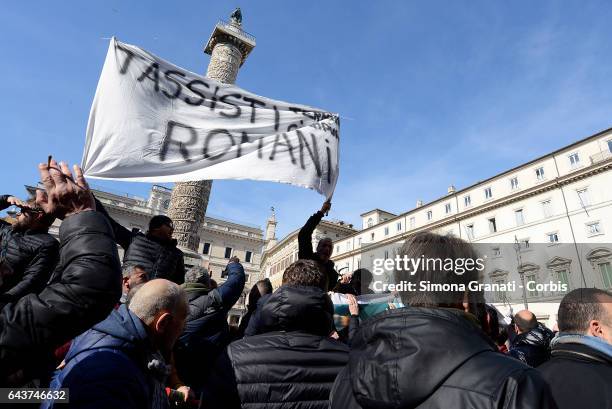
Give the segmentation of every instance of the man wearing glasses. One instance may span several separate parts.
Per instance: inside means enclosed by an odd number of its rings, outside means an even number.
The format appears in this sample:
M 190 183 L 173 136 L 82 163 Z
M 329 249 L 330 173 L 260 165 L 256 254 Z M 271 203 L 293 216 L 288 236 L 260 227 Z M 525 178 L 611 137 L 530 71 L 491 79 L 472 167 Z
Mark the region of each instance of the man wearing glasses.
M 19 211 L 16 216 L 16 221 L 12 224 L 0 219 L 0 307 L 9 302 L 13 302 L 30 293 L 39 293 L 45 286 L 56 264 L 59 251 L 59 243 L 47 231 L 55 220 L 54 216 L 47 215 L 42 209 L 36 206 L 35 198 L 24 202 L 12 195 L 1 195 L 0 200 L 0 211 L 12 206 L 18 207 Z
M 96 208 L 106 216 L 113 229 L 117 243 L 125 250 L 123 265 L 138 265 L 143 266 L 148 274 L 149 279 L 162 278 L 172 281 L 178 284 L 183 284 L 185 275 L 184 256 L 181 250 L 177 248 L 177 241 L 172 236 L 174 229 L 172 220 L 164 215 L 156 215 L 150 219 L 148 230 L 145 234 L 137 230 L 129 230 L 112 219 L 100 202 L 96 198 Z

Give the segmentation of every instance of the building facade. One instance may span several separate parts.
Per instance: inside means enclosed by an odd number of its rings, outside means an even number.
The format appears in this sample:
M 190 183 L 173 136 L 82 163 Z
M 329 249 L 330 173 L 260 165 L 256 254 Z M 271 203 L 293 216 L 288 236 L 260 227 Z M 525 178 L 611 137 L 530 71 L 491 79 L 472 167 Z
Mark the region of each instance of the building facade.
M 245 308 L 246 295 L 253 284 L 261 278 L 260 269 L 261 255 L 264 243 L 263 232 L 261 228 L 207 215 L 200 226 L 197 245 L 198 253 L 202 255 L 201 265 L 209 270 L 212 278 L 220 285 L 225 281 L 224 269 L 231 257 L 237 256 L 244 267 L 246 275 L 245 289 L 241 297 L 229 314 L 229 323 L 237 323 Z M 147 199 L 103 190 L 92 189 L 95 196 L 103 204 L 110 216 L 123 226 L 131 230 L 136 229 L 146 233 L 150 217 L 159 214 L 166 214 L 170 201 L 171 190 L 162 186 L 153 185 Z M 56 238 L 59 234 L 59 226 L 61 221 L 57 220 L 50 231 Z M 123 258 L 123 249 L 118 246 L 120 258 Z M 186 268 L 192 267 L 186 259 Z M 27 188 L 31 193 L 34 188 Z
M 553 286 L 544 287 L 531 284 L 565 283 L 568 290 L 581 287 L 612 288 L 612 183 L 612 128 L 604 131 L 460 190 L 450 187 L 447 194 L 429 203 L 418 202 L 416 207 L 399 215 L 378 209 L 361 214 L 363 229 L 334 239 L 334 253 L 332 257 L 338 270 L 353 271 L 358 268 L 373 269 L 375 260 L 392 258 L 407 238 L 418 232 L 430 231 L 446 235 L 454 235 L 475 244 L 476 249 L 487 261 L 482 280 L 486 283 L 517 283 L 515 290 L 486 294 L 488 302 L 492 302 L 504 313 L 516 312 L 524 307 L 525 301 L 538 318 L 553 325 L 560 300 L 565 292 Z M 266 261 L 264 274 L 277 274 L 287 262 L 278 264 L 278 259 L 295 258 L 297 246 L 294 232 L 280 242 Z M 392 281 L 388 272 L 385 281 Z

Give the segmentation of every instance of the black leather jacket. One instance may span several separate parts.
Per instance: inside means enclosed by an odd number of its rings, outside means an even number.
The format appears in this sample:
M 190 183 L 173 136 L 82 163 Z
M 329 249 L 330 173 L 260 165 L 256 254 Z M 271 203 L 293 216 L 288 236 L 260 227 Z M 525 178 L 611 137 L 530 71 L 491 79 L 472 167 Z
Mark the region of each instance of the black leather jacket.
M 87 211 L 66 218 L 60 226 L 60 241 L 61 245 L 58 264 L 51 278 L 50 282 L 40 294 L 28 294 L 16 302 L 7 304 L 0 312 L 0 385 L 4 384 L 5 377 L 21 369 L 44 368 L 45 362 L 56 348 L 88 329 L 105 318 L 117 303 L 121 295 L 121 271 L 117 249 L 110 226 L 101 213 L 94 211 Z
M 59 249 L 59 244 L 46 230 L 27 230 L 22 232 L 14 231 L 10 224 L 0 220 L 0 268 L 10 269 L 11 274 L 3 275 L 3 281 L 0 287 L 0 305 L 17 300 L 27 294 L 40 292 L 48 281 L 57 261 Z M 0 199 L 0 210 L 7 208 L 10 204 L 6 201 L 10 195 L 2 195 Z
M 364 322 L 352 342 L 349 363 L 336 379 L 330 399 L 332 408 L 466 408 L 543 409 L 552 407 L 550 393 L 546 385 L 537 372 L 518 361 L 498 352 L 495 346 L 467 315 L 461 311 L 452 309 L 416 308 L 412 307 L 386 311 Z

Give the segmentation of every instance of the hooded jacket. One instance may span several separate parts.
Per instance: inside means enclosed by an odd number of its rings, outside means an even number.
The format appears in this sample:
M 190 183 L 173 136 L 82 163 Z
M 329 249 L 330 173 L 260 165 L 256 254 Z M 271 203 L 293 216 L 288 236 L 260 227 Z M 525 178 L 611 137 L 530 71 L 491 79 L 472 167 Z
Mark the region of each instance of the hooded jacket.
M 38 293 L 42 290 L 49 279 L 57 262 L 59 249 L 59 243 L 44 229 L 39 230 L 31 229 L 24 231 L 15 231 L 10 224 L 0 220 L 0 268 L 9 268 L 12 274 L 4 276 L 0 283 L 0 304 L 18 300 L 25 295 L 31 293 Z M 10 195 L 2 195 L 0 199 L 0 211 L 10 206 L 7 200 Z
M 537 368 L 549 385 L 554 399 L 559 409 L 590 408 L 612 408 L 612 346 L 594 337 L 566 334 L 556 337 L 551 344 L 551 359 Z
M 245 273 L 242 265 L 238 263 L 229 263 L 227 267 L 228 277 L 226 281 L 216 289 L 211 290 L 208 286 L 197 283 L 188 283 L 182 285 L 186 293 L 189 309 L 184 330 L 175 346 L 174 355 L 177 370 L 181 380 L 192 386 L 197 386 L 218 356 L 230 341 L 229 336 L 229 327 L 227 321 L 227 315 L 242 293 L 245 283 Z
M 130 231 L 115 221 L 108 213 L 100 201 L 96 199 L 96 206 L 97 210 L 104 214 L 107 219 L 112 226 L 116 241 L 124 250 L 123 263 L 127 265 L 140 265 L 144 267 L 148 274 L 150 279 L 161 278 L 169 280 L 179 284 L 183 284 L 185 275 L 184 256 L 182 251 L 177 248 L 177 242 L 175 239 L 167 240 L 163 240 L 148 234 L 144 234 L 137 230 Z
M 554 336 L 554 333 L 542 324 L 538 322 L 537 326 L 528 332 L 516 335 L 512 341 L 509 350 L 509 354 L 515 358 L 520 360 L 529 366 L 536 367 L 547 361 L 550 356 L 550 343 Z
M 327 294 L 318 288 L 312 287 L 284 285 L 274 292 L 262 307 L 262 329 L 263 333 L 234 342 L 228 346 L 226 353 L 221 356 L 212 372 L 213 379 L 207 382 L 207 391 L 203 400 L 208 407 L 239 408 L 273 408 L 280 407 L 303 408 L 328 408 L 330 390 L 336 376 L 346 363 L 348 356 L 348 346 L 331 338 L 333 305 Z
M 163 388 L 156 385 L 162 385 L 167 373 L 164 368 L 160 369 L 160 365 L 149 365 L 156 355 L 143 324 L 139 318 L 124 305 L 115 310 L 106 319 L 75 339 L 65 359 L 65 367 L 61 370 L 57 371 L 51 383 L 50 388 L 69 388 L 70 408 L 149 408 L 164 401 Z M 41 409 L 56 408 L 54 401 L 46 401 Z
M 499 408 L 509 409 L 550 408 L 550 396 L 543 381 L 536 372 L 520 362 L 497 352 L 495 346 L 467 315 L 461 311 L 452 309 L 410 307 L 383 312 L 363 323 L 352 342 L 349 363 L 336 379 L 331 395 L 331 408 L 366 408 L 370 409 L 413 408 Z
M 0 383 L 7 376 L 19 369 L 44 368 L 46 359 L 50 359 L 55 349 L 105 318 L 113 308 L 121 296 L 121 270 L 116 246 L 110 225 L 98 211 L 86 211 L 67 217 L 61 225 L 59 234 L 61 243 L 59 261 L 48 284 L 40 294 L 28 294 L 16 302 L 7 304 L 0 312 Z

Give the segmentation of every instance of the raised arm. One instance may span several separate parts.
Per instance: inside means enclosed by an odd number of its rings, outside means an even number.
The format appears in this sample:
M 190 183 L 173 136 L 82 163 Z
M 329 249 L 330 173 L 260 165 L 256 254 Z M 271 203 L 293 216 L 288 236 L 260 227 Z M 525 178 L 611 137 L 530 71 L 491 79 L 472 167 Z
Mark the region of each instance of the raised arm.
M 76 179 L 66 165 L 50 161 L 50 166 L 43 164 L 38 166 L 47 192 L 37 191 L 37 204 L 47 213 L 64 220 L 60 228 L 60 240 L 61 244 L 60 259 L 52 282 L 39 294 L 30 294 L 13 303 L 6 305 L 0 312 L 0 383 L 5 384 L 7 377 L 21 369 L 37 368 L 55 348 L 89 328 L 106 317 L 121 296 L 121 270 L 116 246 L 110 225 L 103 215 L 95 211 L 94 200 L 80 169 L 75 167 Z
M 245 275 L 243 266 L 239 262 L 238 257 L 233 257 L 227 266 L 228 276 L 227 280 L 218 288 L 224 308 L 227 310 L 231 309 L 233 305 L 237 302 L 241 295 L 245 285 Z
M 298 259 L 312 259 L 314 254 L 312 243 L 312 235 L 317 226 L 325 215 L 331 208 L 331 202 L 325 201 L 321 209 L 311 216 L 300 230 L 298 234 Z
M 115 237 L 116 242 L 126 251 L 129 246 L 134 236 L 132 232 L 114 220 L 108 213 L 101 202 L 96 198 L 94 197 L 95 200 L 96 210 L 100 212 L 107 219 L 111 226 Z

